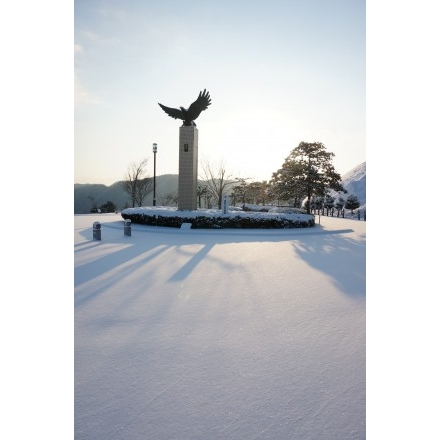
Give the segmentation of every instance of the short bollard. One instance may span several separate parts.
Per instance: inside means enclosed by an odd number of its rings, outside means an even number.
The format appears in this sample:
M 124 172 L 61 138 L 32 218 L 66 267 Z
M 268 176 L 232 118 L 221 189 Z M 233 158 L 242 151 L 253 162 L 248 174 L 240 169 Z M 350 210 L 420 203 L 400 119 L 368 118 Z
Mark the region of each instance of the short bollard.
M 101 240 L 101 226 L 100 222 L 97 222 L 97 221 L 93 223 L 93 240 Z
M 129 219 L 125 219 L 124 222 L 124 236 L 131 236 L 131 220 Z

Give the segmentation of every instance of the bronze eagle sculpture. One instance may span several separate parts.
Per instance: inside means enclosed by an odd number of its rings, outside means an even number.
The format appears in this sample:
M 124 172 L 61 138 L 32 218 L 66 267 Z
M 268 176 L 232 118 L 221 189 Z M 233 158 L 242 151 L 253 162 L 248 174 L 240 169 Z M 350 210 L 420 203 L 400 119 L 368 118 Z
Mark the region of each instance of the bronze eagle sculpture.
M 200 114 L 204 110 L 206 110 L 211 103 L 211 99 L 209 93 L 204 88 L 204 91 L 199 93 L 198 98 L 190 105 L 188 109 L 182 107 L 178 108 L 180 109 L 167 107 L 159 103 L 158 103 L 161 108 L 171 117 L 175 119 L 179 119 L 183 120 L 183 126 L 196 126 L 194 121 Z

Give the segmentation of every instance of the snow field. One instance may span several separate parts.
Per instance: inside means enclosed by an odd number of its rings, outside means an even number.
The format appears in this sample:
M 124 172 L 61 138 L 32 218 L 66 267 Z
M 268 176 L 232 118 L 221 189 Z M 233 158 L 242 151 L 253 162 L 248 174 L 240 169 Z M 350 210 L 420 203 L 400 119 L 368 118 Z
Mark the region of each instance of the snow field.
M 132 225 L 132 237 L 123 237 L 123 220 L 119 215 L 75 215 L 75 439 L 277 439 L 365 439 L 365 221 L 321 217 L 321 224 L 309 229 L 274 231 L 187 231 Z M 102 222 L 101 242 L 91 240 L 91 226 L 96 219 Z

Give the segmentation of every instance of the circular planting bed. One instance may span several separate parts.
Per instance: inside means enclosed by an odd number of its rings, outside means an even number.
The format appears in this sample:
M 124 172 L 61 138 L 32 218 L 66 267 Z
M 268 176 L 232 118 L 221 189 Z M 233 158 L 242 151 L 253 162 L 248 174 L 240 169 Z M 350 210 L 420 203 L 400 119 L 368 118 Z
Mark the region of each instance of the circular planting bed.
M 315 224 L 314 216 L 305 213 L 298 210 L 290 209 L 283 212 L 277 212 L 277 208 L 270 208 L 267 212 L 243 211 L 236 208 L 229 208 L 228 212 L 224 214 L 221 210 L 209 209 L 200 209 L 193 211 L 180 211 L 172 207 L 140 207 L 136 208 L 127 208 L 120 213 L 124 220 L 129 219 L 132 223 L 139 224 L 177 228 L 181 227 L 183 223 L 190 224 L 192 229 L 223 229 L 227 228 L 242 229 L 275 229 L 298 228 L 313 227 Z

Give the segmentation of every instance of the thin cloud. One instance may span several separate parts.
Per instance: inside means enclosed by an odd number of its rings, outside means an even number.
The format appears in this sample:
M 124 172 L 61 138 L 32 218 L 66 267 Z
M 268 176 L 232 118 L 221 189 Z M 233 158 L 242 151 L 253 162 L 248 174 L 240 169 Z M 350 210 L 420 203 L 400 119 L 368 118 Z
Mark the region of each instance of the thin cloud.
M 99 35 L 91 31 L 86 30 L 82 30 L 81 32 L 80 30 L 80 34 L 84 36 L 88 39 L 92 41 L 98 41 L 102 38 Z
M 82 83 L 80 79 L 77 71 L 75 71 L 74 76 L 74 102 L 75 106 L 86 105 L 96 105 L 100 103 L 100 100 L 91 96 L 87 90 Z
M 107 8 L 103 8 L 98 11 L 100 15 L 107 18 L 111 18 L 119 20 L 125 20 L 128 15 L 126 11 L 118 9 Z

